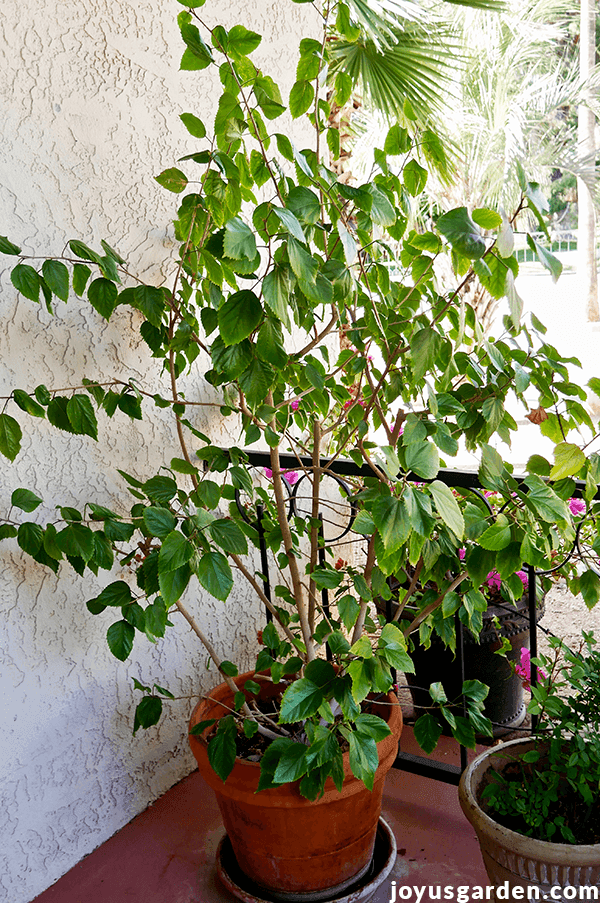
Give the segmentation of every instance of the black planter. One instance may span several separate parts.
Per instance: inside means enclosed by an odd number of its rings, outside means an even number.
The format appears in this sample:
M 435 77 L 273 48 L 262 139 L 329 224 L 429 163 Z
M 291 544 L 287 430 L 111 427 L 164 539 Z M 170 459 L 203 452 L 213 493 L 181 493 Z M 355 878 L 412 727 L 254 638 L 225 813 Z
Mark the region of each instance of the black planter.
M 526 711 L 522 681 L 511 666 L 520 663 L 521 647 L 529 648 L 530 639 L 529 620 L 527 616 L 527 600 L 524 596 L 514 607 L 507 603 L 505 607 L 491 604 L 483 616 L 483 628 L 477 640 L 469 631 L 464 630 L 464 659 L 465 679 L 476 679 L 490 687 L 485 706 L 485 714 L 493 723 L 494 737 L 500 737 L 520 726 L 525 717 Z M 450 701 L 460 696 L 462 683 L 457 660 L 437 636 L 433 636 L 431 646 L 428 650 L 418 646 L 412 656 L 415 667 L 415 674 L 405 674 L 417 715 L 422 714 L 425 707 L 432 704 L 429 689 L 430 683 L 441 682 Z M 502 638 L 508 639 L 510 646 L 505 657 L 494 653 L 502 647 Z M 544 615 L 543 601 L 538 607 L 537 622 Z M 499 629 L 492 622 L 496 616 L 499 622 Z

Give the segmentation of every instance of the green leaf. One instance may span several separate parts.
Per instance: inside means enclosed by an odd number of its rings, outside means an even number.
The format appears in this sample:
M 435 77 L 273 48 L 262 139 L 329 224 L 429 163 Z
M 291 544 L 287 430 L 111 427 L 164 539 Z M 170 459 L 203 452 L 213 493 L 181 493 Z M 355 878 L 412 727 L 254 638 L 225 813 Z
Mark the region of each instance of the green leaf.
M 262 307 L 259 300 L 251 290 L 243 290 L 232 294 L 218 312 L 219 328 L 222 340 L 226 346 L 238 344 L 250 335 L 260 323 L 263 314 Z
M 24 264 L 19 264 L 13 268 L 10 276 L 12 284 L 21 295 L 35 302 L 39 302 L 40 279 L 36 270 L 31 266 Z
M 229 45 L 229 52 L 238 57 L 248 55 L 258 47 L 261 42 L 262 38 L 258 33 L 249 30 L 242 25 L 238 24 L 231 28 L 228 35 Z
M 156 286 L 146 285 L 139 285 L 134 290 L 134 295 L 135 305 L 152 325 L 158 328 L 162 323 L 162 318 L 165 308 L 165 298 L 162 290 Z
M 478 208 L 473 210 L 472 214 L 472 218 L 477 225 L 486 230 L 492 230 L 501 227 L 502 223 L 502 216 L 497 211 L 486 208 Z
M 282 268 L 277 266 L 267 273 L 263 280 L 262 287 L 263 294 L 266 304 L 270 309 L 283 323 L 288 329 L 290 328 L 289 309 L 290 281 L 287 272 Z
M 292 88 L 289 97 L 289 110 L 293 120 L 306 113 L 311 106 L 314 99 L 315 93 L 312 83 L 306 80 L 296 81 Z
M 392 156 L 398 156 L 406 153 L 410 148 L 410 138 L 407 129 L 397 124 L 390 128 L 387 134 L 384 145 L 384 154 Z
M 426 480 L 432 479 L 436 477 L 440 466 L 438 450 L 432 442 L 425 441 L 411 443 L 405 447 L 405 459 L 407 468 L 418 476 Z
M 186 563 L 177 569 L 167 571 L 159 570 L 158 575 L 159 586 L 162 597 L 167 605 L 172 605 L 181 597 L 189 582 L 192 573 L 189 565 Z
M 182 113 L 179 118 L 182 122 L 190 134 L 195 137 L 201 139 L 206 136 L 206 128 L 201 120 L 192 113 Z
M 56 534 L 56 542 L 58 546 L 66 555 L 80 558 L 87 563 L 93 556 L 95 549 L 94 534 L 92 530 L 80 523 L 75 522 L 70 524 L 62 530 Z
M 125 605 L 129 605 L 133 600 L 133 596 L 129 585 L 123 581 L 115 581 L 104 588 L 96 598 L 90 601 L 96 602 L 104 607 L 121 607 Z
M 424 752 L 429 755 L 436 747 L 439 739 L 442 733 L 442 727 L 432 714 L 428 713 L 418 718 L 414 725 L 414 735 L 417 742 Z
M 396 213 L 388 198 L 383 192 L 378 190 L 374 185 L 369 185 L 369 192 L 372 197 L 372 203 L 370 213 L 373 222 L 384 227 L 390 227 L 396 222 Z
M 295 276 L 300 280 L 307 284 L 314 283 L 318 272 L 318 263 L 305 249 L 297 240 L 290 236 L 287 245 L 289 259 L 291 268 Z
M 44 532 L 42 527 L 38 524 L 28 522 L 24 522 L 18 527 L 17 541 L 19 546 L 28 554 L 34 556 L 37 554 L 42 546 Z
M 553 282 L 557 281 L 562 272 L 563 266 L 561 262 L 551 251 L 544 247 L 529 233 L 527 239 L 528 245 L 534 252 L 538 258 L 539 262 L 551 273 Z
M 68 417 L 74 433 L 81 435 L 88 435 L 97 441 L 97 419 L 90 399 L 87 395 L 77 394 L 69 398 L 66 408 Z
M 561 442 L 554 447 L 554 464 L 549 475 L 549 480 L 558 480 L 578 474 L 586 461 L 585 453 L 575 444 L 565 442 Z
M 84 291 L 91 273 L 91 269 L 87 265 L 76 263 L 73 267 L 73 290 L 78 297 L 82 297 Z
M 91 249 L 81 241 L 77 240 L 70 240 L 68 244 L 71 250 L 77 257 L 97 263 L 101 260 L 100 255 Z
M 524 484 L 528 487 L 529 491 L 525 497 L 528 506 L 533 508 L 536 513 L 545 521 L 549 523 L 554 523 L 560 521 L 568 520 L 568 515 L 565 502 L 559 498 L 553 490 L 538 476 L 534 474 L 530 474 L 524 480 Z
M 413 336 L 410 343 L 411 347 L 411 355 L 415 378 L 418 382 L 429 370 L 433 369 L 438 359 L 442 343 L 442 337 L 436 330 L 430 327 L 426 327 L 417 331 Z
M 210 524 L 209 531 L 214 541 L 227 552 L 238 555 L 248 554 L 248 547 L 246 537 L 237 523 L 228 519 L 219 519 L 214 521 Z
M 374 505 L 371 512 L 374 522 L 382 538 L 386 553 L 392 553 L 400 549 L 408 537 L 412 529 L 409 515 L 405 501 L 394 497 L 380 498 Z
M 379 762 L 379 759 L 375 740 L 362 734 L 358 734 L 353 731 L 348 734 L 349 750 L 349 763 L 353 774 L 359 779 L 363 781 L 368 790 L 373 790 L 374 778 Z
M 187 186 L 188 182 L 187 178 L 181 170 L 173 167 L 165 170 L 155 177 L 155 179 L 161 186 L 174 193 L 180 193 L 184 191 Z
M 116 285 L 111 281 L 103 277 L 94 280 L 89 286 L 87 296 L 90 303 L 99 314 L 104 318 L 108 320 L 112 314 L 117 304 L 118 292 Z
M 179 530 L 172 530 L 165 538 L 162 544 L 159 554 L 159 573 L 177 570 L 191 559 L 194 553 L 194 546 Z
M 306 243 L 306 237 L 300 223 L 294 213 L 290 210 L 283 208 L 272 206 L 272 210 L 281 222 L 287 232 L 288 232 L 301 242 Z
M 142 484 L 137 481 L 134 484 L 129 477 L 121 471 L 119 471 L 127 480 L 131 485 L 142 488 L 147 495 L 154 501 L 165 504 L 169 502 L 177 493 L 177 484 L 175 480 L 170 477 L 159 475 L 151 478 Z
M 223 660 L 220 664 L 219 668 L 222 673 L 230 677 L 234 677 L 238 675 L 238 669 L 236 665 L 229 661 Z
M 111 652 L 115 657 L 121 661 L 125 661 L 128 657 L 132 650 L 135 633 L 135 628 L 124 619 L 115 623 L 108 628 L 107 635 L 107 642 Z
M 463 537 L 465 528 L 464 519 L 456 498 L 449 487 L 440 481 L 436 480 L 429 485 L 429 489 L 434 500 L 436 508 L 442 519 L 459 540 Z
M 177 520 L 170 510 L 160 507 L 148 507 L 144 509 L 143 519 L 145 526 L 151 535 L 164 539 L 174 530 L 177 524 Z
M 234 719 L 232 715 L 227 715 L 218 722 L 217 732 L 210 741 L 207 748 L 209 763 L 221 780 L 226 781 L 234 766 L 236 757 L 236 737 L 237 733 Z
M 30 490 L 23 488 L 19 488 L 14 490 L 11 496 L 11 505 L 17 507 L 26 512 L 29 513 L 37 508 L 41 504 L 43 500 Z
M 0 416 L 0 452 L 11 461 L 14 461 L 21 447 L 22 432 L 20 426 L 17 421 L 9 415 L 2 413 Z
M 321 215 L 321 209 L 319 200 L 316 194 L 308 188 L 304 186 L 295 186 L 290 191 L 286 200 L 286 207 L 293 212 L 296 217 L 303 223 L 307 225 L 314 225 L 319 222 Z
M 427 171 L 414 159 L 409 161 L 403 170 L 402 176 L 406 189 L 411 196 L 416 197 L 421 193 L 427 181 L 428 175 Z
M 487 528 L 479 538 L 478 542 L 481 547 L 487 550 L 497 551 L 505 548 L 511 543 L 511 530 L 509 521 L 505 516 L 500 514 L 494 524 Z
M 226 557 L 222 553 L 215 551 L 211 551 L 204 554 L 198 564 L 196 573 L 201 584 L 209 593 L 219 600 L 224 601 L 227 599 L 233 586 L 233 579 L 232 572 Z
M 0 253 L 1 253 L 13 256 L 17 256 L 21 253 L 21 249 L 13 243 L 5 236 L 0 236 Z
M 47 285 L 55 295 L 65 302 L 68 300 L 69 290 L 69 273 L 67 267 L 60 261 L 48 259 L 44 261 L 42 265 L 42 273 Z
M 305 677 L 294 682 L 287 688 L 282 697 L 279 723 L 294 723 L 314 715 L 318 710 L 323 701 L 323 694 L 322 689 Z
M 308 748 L 305 744 L 294 742 L 285 749 L 280 759 L 274 774 L 274 782 L 279 784 L 291 782 L 298 780 L 305 774 L 308 768 L 307 757 Z
M 29 393 L 19 389 L 15 389 L 13 392 L 13 399 L 20 409 L 33 416 L 44 418 L 46 413 L 43 407 L 34 400 Z
M 594 572 L 587 570 L 579 577 L 580 590 L 587 608 L 591 610 L 596 605 L 600 599 L 600 580 Z
M 146 729 L 158 723 L 162 713 L 163 703 L 159 696 L 147 696 L 137 706 L 135 712 L 133 733 L 135 734 L 140 727 Z
M 360 606 L 356 599 L 348 593 L 336 601 L 337 602 L 338 612 L 342 622 L 349 632 L 356 622 L 360 610 Z
M 466 207 L 460 207 L 440 216 L 435 224 L 439 232 L 446 237 L 454 249 L 460 254 L 472 260 L 480 258 L 485 251 L 485 242 L 477 225 L 470 216 Z
M 225 256 L 236 259 L 246 258 L 253 261 L 256 256 L 257 252 L 256 240 L 254 233 L 251 228 L 238 217 L 234 217 L 225 224 L 224 243 L 224 250 Z

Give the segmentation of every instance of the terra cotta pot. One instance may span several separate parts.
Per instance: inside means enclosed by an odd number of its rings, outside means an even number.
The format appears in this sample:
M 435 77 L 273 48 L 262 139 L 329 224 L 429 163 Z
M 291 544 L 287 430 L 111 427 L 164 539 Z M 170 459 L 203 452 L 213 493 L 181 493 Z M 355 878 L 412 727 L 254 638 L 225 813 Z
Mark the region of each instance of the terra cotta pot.
M 294 893 L 330 891 L 331 896 L 343 890 L 361 877 L 368 868 L 372 857 L 381 805 L 384 780 L 395 759 L 402 726 L 402 713 L 395 694 L 391 693 L 380 703 L 374 703 L 373 708 L 389 725 L 391 734 L 378 743 L 379 763 L 372 792 L 350 772 L 348 752 L 344 754 L 345 782 L 339 793 L 330 777 L 326 781 L 324 796 L 313 802 L 299 795 L 298 782 L 256 793 L 261 765 L 238 758 L 225 784 L 209 765 L 206 738 L 190 735 L 190 744 L 201 774 L 215 793 L 225 827 L 239 866 L 250 879 L 273 896 L 285 897 Z M 227 684 L 221 684 L 210 692 L 210 698 L 202 699 L 193 711 L 190 728 L 202 720 L 222 717 L 231 710 L 233 695 Z M 252 671 L 233 679 L 240 688 L 255 675 Z

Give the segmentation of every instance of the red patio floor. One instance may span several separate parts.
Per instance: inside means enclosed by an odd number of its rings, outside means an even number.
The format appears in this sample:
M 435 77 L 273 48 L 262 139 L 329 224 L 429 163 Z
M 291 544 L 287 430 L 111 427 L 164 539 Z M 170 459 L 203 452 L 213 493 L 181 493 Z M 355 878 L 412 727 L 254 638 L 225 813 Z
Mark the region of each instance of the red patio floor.
M 235 900 L 220 884 L 216 875 L 214 861 L 217 846 L 224 832 L 217 807 L 211 792 L 198 773 L 194 772 L 178 784 L 39 896 L 34 903 L 231 903 Z M 463 816 L 458 803 L 456 787 L 393 769 L 387 778 L 382 814 L 396 835 L 399 853 L 392 873 L 376 893 L 371 903 L 390 903 L 393 880 L 398 885 L 452 887 L 454 900 L 459 886 L 465 889 L 486 885 L 487 881 L 474 831 Z M 457 761 L 455 748 L 451 741 L 443 741 L 435 756 L 447 762 Z M 401 748 L 416 753 L 409 729 L 404 729 Z M 432 897 L 427 890 L 422 897 L 423 903 L 428 903 Z

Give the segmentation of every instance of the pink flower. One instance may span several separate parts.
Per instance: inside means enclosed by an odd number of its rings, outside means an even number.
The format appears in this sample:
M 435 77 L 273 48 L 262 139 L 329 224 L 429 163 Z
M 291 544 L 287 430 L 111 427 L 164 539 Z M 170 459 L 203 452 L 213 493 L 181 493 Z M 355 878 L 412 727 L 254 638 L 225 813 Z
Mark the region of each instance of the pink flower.
M 300 403 L 298 399 L 291 400 L 290 407 L 292 411 L 297 411 L 299 407 Z
M 465 559 L 466 553 L 465 547 L 458 550 L 458 556 L 461 561 Z
M 520 664 L 515 666 L 515 671 L 523 682 L 525 689 L 530 689 L 531 675 L 531 657 L 530 650 L 525 647 L 521 647 Z M 537 672 L 538 678 L 545 679 L 547 676 L 541 668 L 538 668 Z
M 576 498 L 572 498 L 568 500 L 568 506 L 571 512 L 575 516 L 580 516 L 586 512 L 586 502 L 582 499 Z
M 284 478 L 291 487 L 297 482 L 299 478 L 299 474 L 294 471 L 283 471 L 282 474 L 283 480 Z M 265 468 L 264 471 L 265 477 L 268 479 L 272 479 L 273 473 L 270 468 Z
M 499 590 L 501 585 L 501 578 L 496 570 L 492 570 L 487 576 L 485 583 L 492 589 Z

